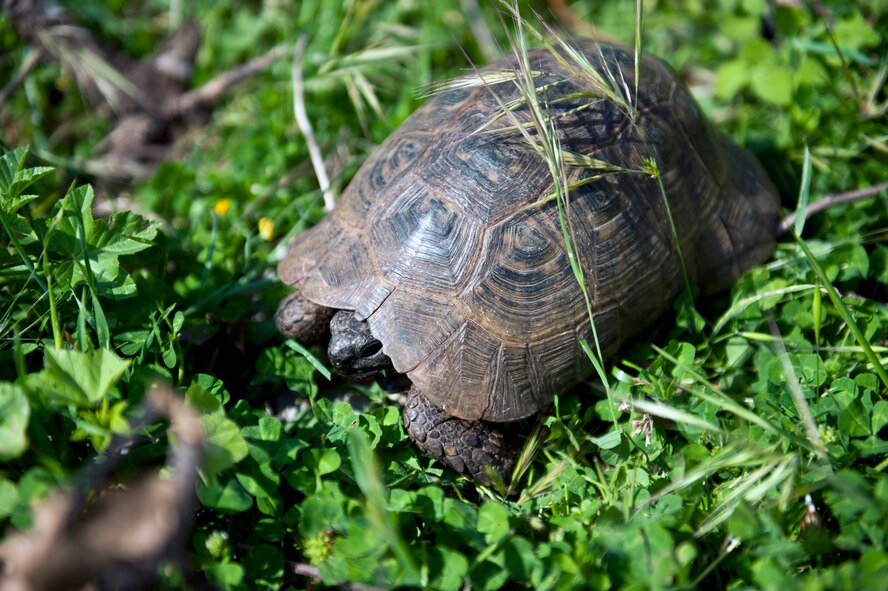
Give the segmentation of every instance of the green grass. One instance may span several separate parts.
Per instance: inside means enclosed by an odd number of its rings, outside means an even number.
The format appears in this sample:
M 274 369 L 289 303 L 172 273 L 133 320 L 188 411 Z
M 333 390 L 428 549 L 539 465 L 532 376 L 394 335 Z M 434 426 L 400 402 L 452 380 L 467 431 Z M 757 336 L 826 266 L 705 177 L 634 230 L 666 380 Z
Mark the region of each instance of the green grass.
M 773 258 L 745 275 L 730 292 L 695 303 L 697 316 L 684 300 L 660 327 L 599 365 L 595 379 L 557 397 L 552 412 L 525 427 L 534 448 L 514 496 L 506 498 L 455 475 L 413 449 L 400 426 L 400 413 L 378 386 L 354 386 L 324 377 L 322 351 L 285 346 L 269 319 L 286 291 L 270 273 L 288 239 L 323 218 L 323 197 L 293 114 L 291 64 L 284 60 L 229 94 L 209 125 L 185 139 L 194 149 L 186 159 L 165 163 L 153 177 L 125 194 L 96 182 L 100 199 L 127 200 L 140 214 L 93 215 L 93 179 L 78 177 L 78 164 L 102 135 L 102 118 L 85 108 L 71 76 L 49 63 L 36 68 L 0 109 L 9 148 L 0 168 L 0 527 L 30 528 L 34 503 L 68 484 L 138 418 L 147 386 L 158 378 L 174 384 L 201 412 L 209 444 L 198 495 L 201 506 L 186 548 L 193 566 L 223 588 L 307 588 L 313 571 L 325 584 L 495 589 L 506 585 L 539 588 L 883 588 L 888 572 L 888 406 L 885 361 L 888 356 L 888 197 L 883 193 L 835 207 L 795 226 L 802 238 L 782 237 Z M 831 15 L 787 5 L 722 1 L 645 3 L 642 28 L 634 3 L 573 3 L 574 14 L 603 32 L 665 59 L 687 79 L 703 108 L 719 127 L 759 156 L 780 189 L 786 215 L 805 202 L 882 183 L 888 160 L 885 83 L 888 12 L 879 2 L 824 2 Z M 177 14 L 108 1 L 70 9 L 99 33 L 136 55 L 148 53 L 169 23 L 196 16 L 205 32 L 195 79 L 198 83 L 308 32 L 302 68 L 305 103 L 334 191 L 340 193 L 365 157 L 422 102 L 422 88 L 469 73 L 492 49 L 462 15 L 466 2 L 322 2 L 245 4 L 198 1 Z M 121 478 L 162 463 L 170 442 L 161 424 L 147 429 L 151 437 L 121 460 Z M 487 32 L 503 46 L 541 42 L 488 3 L 480 2 Z M 0 19 L 0 86 L 27 60 L 28 50 Z M 537 140 L 555 175 L 584 159 Z M 357 414 L 340 394 L 358 391 L 370 404 Z M 507 72 L 527 88 L 526 102 L 538 105 L 532 79 Z M 616 95 L 631 117 L 635 91 Z M 522 3 L 522 15 L 539 30 L 532 7 Z M 167 586 L 181 587 L 181 573 L 166 574 Z M 270 414 L 291 401 L 297 408 L 287 415 Z M 543 130 L 552 123 L 541 109 L 535 121 Z M 821 525 L 810 523 L 809 494 Z M 624 91 L 604 79 L 602 93 Z

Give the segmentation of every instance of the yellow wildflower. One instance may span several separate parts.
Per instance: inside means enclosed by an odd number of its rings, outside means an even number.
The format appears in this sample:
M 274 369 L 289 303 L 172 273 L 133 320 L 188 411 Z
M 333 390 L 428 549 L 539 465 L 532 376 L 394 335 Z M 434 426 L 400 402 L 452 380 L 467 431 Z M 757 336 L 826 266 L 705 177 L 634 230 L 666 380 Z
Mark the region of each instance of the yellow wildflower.
M 222 216 L 226 215 L 229 210 L 231 206 L 231 199 L 224 198 L 216 201 L 214 206 L 214 210 L 216 214 Z
M 267 240 L 271 240 L 274 235 L 274 221 L 267 217 L 263 217 L 258 220 L 258 225 L 259 233 L 263 239 Z

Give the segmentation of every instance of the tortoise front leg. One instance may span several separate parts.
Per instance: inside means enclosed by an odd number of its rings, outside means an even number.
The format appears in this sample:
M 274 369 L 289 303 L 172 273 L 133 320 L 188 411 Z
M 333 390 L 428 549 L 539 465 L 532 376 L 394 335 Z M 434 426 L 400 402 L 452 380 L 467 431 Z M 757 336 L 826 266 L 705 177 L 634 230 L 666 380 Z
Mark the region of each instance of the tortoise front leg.
M 307 345 L 316 344 L 325 341 L 329 338 L 329 324 L 336 310 L 313 303 L 302 296 L 297 290 L 283 299 L 279 305 L 274 318 L 276 326 L 281 334 Z
M 504 436 L 485 422 L 463 420 L 450 415 L 430 401 L 414 386 L 410 391 L 403 413 L 404 425 L 410 437 L 420 449 L 459 473 L 465 474 L 485 485 L 493 485 L 487 469 L 498 475 L 508 485 L 515 462 L 515 452 L 507 447 Z

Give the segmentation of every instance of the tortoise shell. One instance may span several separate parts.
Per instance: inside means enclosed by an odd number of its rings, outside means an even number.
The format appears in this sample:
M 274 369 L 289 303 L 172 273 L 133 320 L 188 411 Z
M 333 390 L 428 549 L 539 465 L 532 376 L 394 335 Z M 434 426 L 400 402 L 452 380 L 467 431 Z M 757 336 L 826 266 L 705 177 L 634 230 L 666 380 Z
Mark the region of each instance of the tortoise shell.
M 431 401 L 456 417 L 469 420 L 510 421 L 532 415 L 592 369 L 579 341 L 594 342 L 584 296 L 571 267 L 551 175 L 544 160 L 504 114 L 495 94 L 506 104 L 521 96 L 513 82 L 444 91 L 415 112 L 367 159 L 328 218 L 296 238 L 279 267 L 279 276 L 311 301 L 329 308 L 354 310 L 356 319 L 366 321 L 398 372 L 405 373 Z M 541 99 L 550 113 L 563 149 L 638 171 L 652 157 L 659 167 L 689 281 L 707 293 L 727 288 L 745 269 L 766 259 L 774 248 L 778 209 L 777 195 L 760 164 L 709 125 L 684 84 L 660 61 L 647 56 L 642 59 L 634 122 L 612 102 L 596 96 L 575 64 L 558 60 L 548 50 L 533 50 L 528 56 Z M 681 262 L 658 180 L 643 172 L 606 173 L 571 166 L 569 198 L 564 213 L 586 283 L 598 338 L 605 355 L 655 321 L 683 288 Z M 634 57 L 630 50 L 608 45 L 583 45 L 586 58 L 597 70 L 610 72 L 630 94 L 634 94 Z M 481 72 L 511 70 L 515 59 L 494 64 Z M 529 121 L 527 104 L 519 103 L 514 112 L 521 121 Z

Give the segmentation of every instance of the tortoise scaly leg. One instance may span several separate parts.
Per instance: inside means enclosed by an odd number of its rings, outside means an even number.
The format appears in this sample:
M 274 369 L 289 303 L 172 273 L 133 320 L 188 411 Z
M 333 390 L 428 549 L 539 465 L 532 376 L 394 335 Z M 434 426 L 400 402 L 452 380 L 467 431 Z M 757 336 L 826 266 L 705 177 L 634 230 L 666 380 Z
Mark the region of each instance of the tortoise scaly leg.
M 313 303 L 302 296 L 299 291 L 295 291 L 281 301 L 274 317 L 275 324 L 281 334 L 307 345 L 319 343 L 329 338 L 329 324 L 336 310 Z
M 410 391 L 403 413 L 404 425 L 409 436 L 419 448 L 457 472 L 467 475 L 479 482 L 489 486 L 494 485 L 485 468 L 489 468 L 508 485 L 515 462 L 515 451 L 508 448 L 504 436 L 485 422 L 464 420 L 454 417 L 430 401 L 414 386 Z

